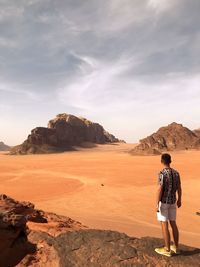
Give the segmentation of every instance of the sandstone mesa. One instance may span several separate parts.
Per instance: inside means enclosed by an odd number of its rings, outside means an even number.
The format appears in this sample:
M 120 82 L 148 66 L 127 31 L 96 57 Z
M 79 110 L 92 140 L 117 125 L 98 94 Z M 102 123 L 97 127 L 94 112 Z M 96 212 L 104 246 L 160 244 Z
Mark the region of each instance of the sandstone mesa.
M 32 154 L 47 153 L 60 152 L 74 149 L 74 146 L 80 146 L 86 142 L 94 144 L 103 144 L 108 143 L 119 142 L 119 140 L 113 135 L 104 130 L 104 129 L 100 124 L 92 122 L 84 118 L 75 116 L 70 114 L 62 113 L 64 114 L 58 114 L 55 119 L 50 120 L 47 127 L 37 127 L 31 131 L 31 133 L 25 141 L 20 145 L 15 147 L 11 149 L 11 154 Z

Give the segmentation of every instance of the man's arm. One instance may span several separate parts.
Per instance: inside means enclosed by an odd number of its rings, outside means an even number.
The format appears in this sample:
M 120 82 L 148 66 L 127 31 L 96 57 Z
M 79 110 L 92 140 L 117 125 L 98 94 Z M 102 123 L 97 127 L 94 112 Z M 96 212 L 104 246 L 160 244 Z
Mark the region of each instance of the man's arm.
M 161 199 L 163 188 L 163 175 L 161 172 L 158 177 L 158 185 L 156 195 L 156 211 L 159 211 L 159 202 Z
M 156 210 L 158 213 L 159 209 L 159 202 L 161 199 L 163 187 L 162 185 L 158 185 L 156 197 Z
M 177 204 L 178 208 L 180 208 L 182 204 L 182 189 L 181 185 L 180 176 L 179 177 L 179 181 L 177 193 L 178 193 L 178 197 Z

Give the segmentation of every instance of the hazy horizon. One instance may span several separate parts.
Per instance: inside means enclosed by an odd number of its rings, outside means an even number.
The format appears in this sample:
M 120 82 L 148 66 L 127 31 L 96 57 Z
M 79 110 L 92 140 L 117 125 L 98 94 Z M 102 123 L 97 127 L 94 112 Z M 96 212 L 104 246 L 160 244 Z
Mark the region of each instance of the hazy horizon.
M 166 126 L 172 123 L 174 122 L 172 122 L 165 125 L 161 125 L 157 128 L 151 130 L 151 132 L 146 131 L 146 136 L 143 136 L 139 137 L 139 139 L 133 142 L 134 141 L 128 140 L 125 138 L 127 137 L 123 138 L 124 137 L 119 138 L 119 136 L 115 136 L 121 140 L 124 140 L 126 143 L 133 144 L 139 143 L 139 140 L 144 138 L 154 133 L 155 131 L 156 133 L 158 129 L 164 126 Z M 47 127 L 48 122 L 46 125 L 35 125 L 35 127 L 31 129 L 29 133 L 28 131 L 27 135 L 25 134 L 24 133 L 24 137 L 22 141 L 18 143 L 15 143 L 11 144 L 4 142 L 6 141 L 0 140 L 0 142 L 2 141 L 4 144 L 12 146 L 18 145 L 20 144 L 27 139 L 27 138 L 31 131 L 33 129 L 36 127 Z M 196 128 L 194 129 L 189 129 L 192 130 L 196 130 L 200 128 Z M 186 127 L 188 126 L 184 125 L 182 125 Z M 109 133 L 113 134 L 112 132 Z M 182 124 L 181 121 L 180 123 Z M 107 130 L 106 128 L 105 130 Z
M 68 113 L 81 116 L 98 123 L 115 136 L 128 142 L 135 143 L 140 139 L 156 131 L 159 127 L 167 125 L 174 121 L 182 124 L 191 129 L 200 128 L 200 112 L 199 108 L 200 88 L 200 48 L 199 43 L 200 39 L 199 18 L 200 2 L 197 0 L 176 0 L 172 1 L 148 0 L 94 0 L 83 1 L 77 0 L 58 1 L 46 0 L 42 1 L 34 0 L 27 0 L 11 1 L 0 0 L 0 68 L 1 72 L 0 79 L 0 140 L 9 145 L 21 144 L 26 138 L 32 129 L 38 126 L 46 126 L 49 120 L 53 118 L 59 113 Z

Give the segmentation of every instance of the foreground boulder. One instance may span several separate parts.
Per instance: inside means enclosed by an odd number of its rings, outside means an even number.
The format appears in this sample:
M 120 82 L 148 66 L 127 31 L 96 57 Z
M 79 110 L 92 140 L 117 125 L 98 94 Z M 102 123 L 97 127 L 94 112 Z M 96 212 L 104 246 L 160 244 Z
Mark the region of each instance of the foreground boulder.
M 27 202 L 18 202 L 4 195 L 0 195 L 0 210 L 1 214 L 0 221 L 0 267 L 12 267 L 16 266 L 21 267 L 27 266 L 38 267 L 81 267 L 85 266 L 90 267 L 150 266 L 148 267 L 161 266 L 175 266 L 179 267 L 192 266 L 199 266 L 200 254 L 200 249 L 188 247 L 181 245 L 182 255 L 169 258 L 159 255 L 154 252 L 155 247 L 163 245 L 163 241 L 161 239 L 146 237 L 140 239 L 132 237 L 120 232 L 109 230 L 90 229 L 82 224 L 67 217 L 61 216 L 51 213 L 46 213 L 42 211 L 34 209 L 34 204 Z
M 105 131 L 103 127 L 99 123 L 94 123 L 84 118 L 64 113 L 65 114 L 58 114 L 55 119 L 50 120 L 48 124 L 48 128 L 42 127 L 38 127 L 32 130 L 30 134 L 23 144 L 15 147 L 11 150 L 11 154 L 25 154 L 44 153 L 48 153 L 59 152 L 73 149 L 74 146 L 81 146 L 81 144 L 87 142 L 97 144 L 102 144 L 107 143 L 118 142 L 120 141 L 111 134 Z
M 38 252 L 38 245 L 37 238 L 31 239 L 34 232 L 38 233 L 43 232 L 50 236 L 54 237 L 62 233 L 65 233 L 74 230 L 87 228 L 79 222 L 75 221 L 70 218 L 64 216 L 60 216 L 52 213 L 47 213 L 40 210 L 35 209 L 33 204 L 29 202 L 19 202 L 5 195 L 0 195 L 0 267 L 10 267 L 15 266 L 20 263 L 23 259 L 27 257 L 28 262 L 32 259 L 37 258 Z M 18 265 L 21 266 L 32 266 L 30 265 Z M 46 254 L 47 259 L 49 254 Z M 42 266 L 40 265 L 34 265 L 37 266 Z
M 10 150 L 10 146 L 7 145 L 2 142 L 0 142 L 0 151 L 9 151 Z
M 175 123 L 175 122 L 165 127 L 160 128 L 157 132 L 141 140 L 140 139 L 140 144 L 136 146 L 132 151 L 131 149 L 131 154 L 136 155 L 158 155 L 165 151 L 183 150 L 194 149 L 199 149 L 200 147 L 200 135 L 197 134 L 197 132 L 191 130 L 185 127 L 181 124 Z

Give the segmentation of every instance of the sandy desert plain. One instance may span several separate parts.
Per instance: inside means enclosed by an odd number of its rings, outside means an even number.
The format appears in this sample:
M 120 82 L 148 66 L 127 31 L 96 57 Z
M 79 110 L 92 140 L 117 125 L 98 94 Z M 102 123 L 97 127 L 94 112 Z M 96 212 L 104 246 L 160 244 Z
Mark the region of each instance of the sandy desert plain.
M 147 236 L 161 237 L 161 232 L 159 223 L 156 219 L 155 204 L 155 200 L 157 180 L 158 173 L 161 167 L 160 160 L 160 156 L 132 156 L 127 152 L 135 146 L 131 144 L 115 144 L 98 145 L 92 148 L 79 149 L 76 151 L 57 154 L 39 155 L 13 156 L 7 155 L 5 151 L 0 153 L 0 192 L 8 195 L 18 200 L 24 200 L 34 202 L 37 208 L 68 216 L 83 223 L 91 228 L 108 229 L 116 230 L 136 237 Z M 177 221 L 180 228 L 180 242 L 186 244 L 193 246 L 200 247 L 200 217 L 195 214 L 200 210 L 200 151 L 189 151 L 175 152 L 171 153 L 173 158 L 174 164 L 171 166 L 180 171 L 182 181 L 183 195 L 182 207 L 178 211 L 178 217 Z

